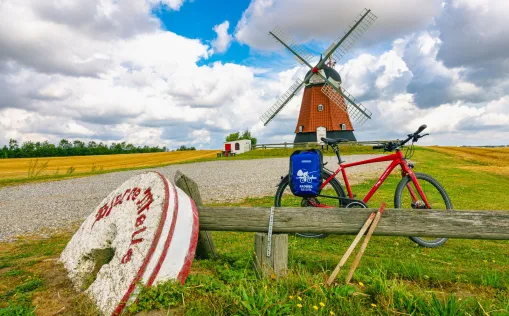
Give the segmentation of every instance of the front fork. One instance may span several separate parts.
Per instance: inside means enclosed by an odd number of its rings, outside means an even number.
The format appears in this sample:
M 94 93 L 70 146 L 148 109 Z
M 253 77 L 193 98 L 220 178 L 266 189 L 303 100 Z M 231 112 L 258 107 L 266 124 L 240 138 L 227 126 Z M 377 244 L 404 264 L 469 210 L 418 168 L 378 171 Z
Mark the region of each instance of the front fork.
M 413 202 L 412 202 L 411 206 L 416 209 L 422 208 L 424 206 L 429 209 L 431 208 L 427 199 L 415 175 L 413 171 L 414 165 L 408 162 L 408 167 L 407 171 L 402 170 L 402 178 L 408 175 L 412 180 L 406 184 L 406 186 L 409 192 Z M 422 199 L 422 201 L 418 197 L 415 191 L 413 186 L 411 184 L 413 183 Z M 421 204 L 424 202 L 424 205 Z

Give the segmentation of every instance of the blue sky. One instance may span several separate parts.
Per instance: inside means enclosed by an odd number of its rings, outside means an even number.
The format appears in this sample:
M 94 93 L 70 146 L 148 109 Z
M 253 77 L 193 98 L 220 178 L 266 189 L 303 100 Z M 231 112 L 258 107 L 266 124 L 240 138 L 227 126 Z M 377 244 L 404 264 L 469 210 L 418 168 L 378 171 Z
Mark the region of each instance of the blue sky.
M 233 1 L 220 0 L 216 1 L 199 0 L 195 0 L 186 4 L 178 11 L 169 10 L 167 7 L 160 7 L 154 10 L 154 14 L 160 19 L 164 28 L 168 30 L 189 38 L 193 38 L 208 41 L 212 40 L 216 34 L 213 30 L 214 26 L 219 24 L 226 20 L 230 22 L 230 33 L 249 5 L 250 1 L 243 0 Z M 214 55 L 202 63 L 206 64 L 218 61 L 224 62 L 243 63 L 249 62 L 250 49 L 248 45 L 242 45 L 235 41 L 225 53 Z
M 361 0 L 354 2 L 343 0 L 252 0 L 248 1 L 162 0 L 121 1 L 113 0 L 79 0 L 58 2 L 31 0 L 4 0 L 0 8 L 0 138 L 0 145 L 8 143 L 9 139 L 58 142 L 62 138 L 165 146 L 172 148 L 188 145 L 200 148 L 221 148 L 225 136 L 232 132 L 248 129 L 263 143 L 292 141 L 299 110 L 301 95 L 294 97 L 270 124 L 264 127 L 259 118 L 296 79 L 302 79 L 308 69 L 299 64 L 267 34 L 277 25 L 316 56 L 345 31 L 352 20 L 365 8 L 370 8 L 378 17 L 375 23 L 338 65 L 343 81 L 342 86 L 373 112 L 373 118 L 363 125 L 353 124 L 358 140 L 398 138 L 426 123 L 430 134 L 422 144 L 461 145 L 509 143 L 509 42 L 500 40 L 509 37 L 509 2 L 494 0 Z

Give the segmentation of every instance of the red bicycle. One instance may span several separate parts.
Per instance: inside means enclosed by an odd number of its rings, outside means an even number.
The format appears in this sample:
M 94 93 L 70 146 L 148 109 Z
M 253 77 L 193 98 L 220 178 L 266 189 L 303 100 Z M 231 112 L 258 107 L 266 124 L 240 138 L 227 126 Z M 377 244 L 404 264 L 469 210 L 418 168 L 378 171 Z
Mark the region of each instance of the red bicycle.
M 453 208 L 450 198 L 441 184 L 430 175 L 413 171 L 414 165 L 407 161 L 414 153 L 414 143 L 428 134 L 420 135 L 427 125 L 423 125 L 414 133 L 408 134 L 406 139 L 402 141 L 389 142 L 379 145 L 373 146 L 373 149 L 382 149 L 386 152 L 395 152 L 386 156 L 350 163 L 342 163 L 340 156 L 339 143 L 349 141 L 341 138 L 337 139 L 322 138 L 323 142 L 332 147 L 338 159 L 339 167 L 335 172 L 324 167 L 322 173 L 323 183 L 320 188 L 320 192 L 316 197 L 304 198 L 293 196 L 289 188 L 289 176 L 283 177 L 278 187 L 275 198 L 275 207 L 287 206 L 318 207 L 368 208 L 367 204 L 370 199 L 395 168 L 399 165 L 401 169 L 402 179 L 397 186 L 394 198 L 394 208 L 429 209 L 440 209 L 449 210 Z M 346 168 L 385 161 L 392 161 L 367 194 L 362 200 L 355 199 L 347 177 Z M 439 238 L 427 239 L 420 237 L 410 237 L 411 240 L 424 247 L 438 247 L 446 242 L 448 238 Z M 348 193 L 348 198 L 342 186 L 335 176 L 341 173 Z M 297 234 L 303 237 L 323 238 L 328 234 L 309 234 Z M 401 152 L 401 148 L 411 140 L 412 142 L 405 155 Z

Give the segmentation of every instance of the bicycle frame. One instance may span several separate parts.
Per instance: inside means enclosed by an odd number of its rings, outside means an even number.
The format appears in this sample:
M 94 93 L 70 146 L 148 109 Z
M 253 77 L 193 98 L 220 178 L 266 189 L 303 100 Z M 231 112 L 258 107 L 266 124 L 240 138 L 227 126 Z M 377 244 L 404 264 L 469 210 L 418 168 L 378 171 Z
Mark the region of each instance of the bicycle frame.
M 320 188 L 321 189 L 331 181 L 335 176 L 341 172 L 348 194 L 349 198 L 353 199 L 354 198 L 350 184 L 346 173 L 346 169 L 351 167 L 378 162 L 391 161 L 390 165 L 386 169 L 374 185 L 363 199 L 362 201 L 366 204 L 394 169 L 399 165 L 402 170 L 402 177 L 409 175 L 418 192 L 427 208 L 430 208 L 428 201 L 412 169 L 408 166 L 407 162 L 400 150 L 397 150 L 395 153 L 381 157 L 345 164 L 340 164 L 338 169 L 328 178 L 323 183 Z M 414 202 L 416 202 L 418 199 L 409 181 L 407 187 Z

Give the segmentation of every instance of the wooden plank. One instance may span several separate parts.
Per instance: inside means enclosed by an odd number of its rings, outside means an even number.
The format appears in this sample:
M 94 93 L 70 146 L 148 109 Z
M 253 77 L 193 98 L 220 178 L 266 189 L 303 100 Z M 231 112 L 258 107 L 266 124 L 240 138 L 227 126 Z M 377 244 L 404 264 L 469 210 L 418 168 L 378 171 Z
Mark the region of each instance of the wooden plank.
M 366 236 L 356 257 L 350 268 L 348 275 L 346 279 L 346 284 L 349 284 L 357 267 L 359 264 L 364 252 L 366 249 L 371 237 L 373 234 L 381 218 L 381 217 L 386 205 L 385 201 L 378 211 L 375 218 L 370 227 Z
M 357 235 L 343 256 L 326 282 L 327 286 L 330 286 L 335 279 L 337 275 L 342 267 L 346 262 L 358 243 L 373 221 L 375 217 L 375 213 L 371 213 L 370 215 Z
M 454 210 L 449 211 L 437 210 L 420 210 L 386 209 L 384 213 L 384 219 L 377 227 L 374 235 L 397 236 L 442 237 L 478 239 L 509 239 L 509 211 L 476 211 Z M 378 211 L 372 208 L 360 209 L 320 208 L 285 208 L 276 208 L 273 229 L 273 233 L 306 233 L 357 234 L 370 213 Z M 271 208 L 253 207 L 214 207 L 200 206 L 200 227 L 205 230 L 218 231 L 266 232 Z
M 201 219 L 200 222 L 200 229 L 196 251 L 196 257 L 202 259 L 215 259 L 218 255 L 210 232 L 204 229 L 201 225 Z M 177 170 L 174 179 L 176 186 L 183 190 L 195 203 L 199 209 L 203 204 L 197 183 Z
M 259 275 L 264 278 L 277 277 L 285 276 L 288 271 L 288 234 L 273 234 L 271 244 L 271 256 L 267 258 L 267 249 L 268 233 L 256 233 L 255 238 L 255 267 Z

